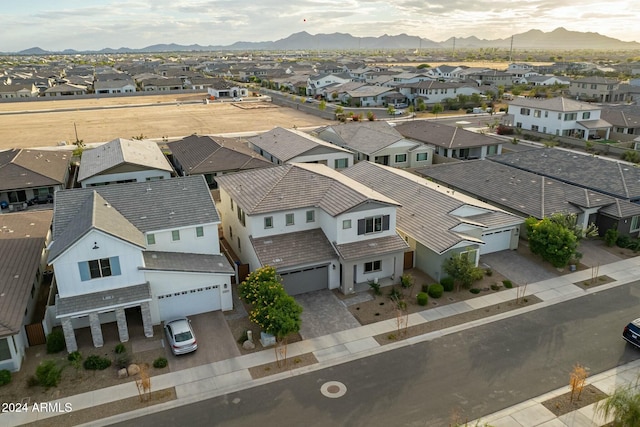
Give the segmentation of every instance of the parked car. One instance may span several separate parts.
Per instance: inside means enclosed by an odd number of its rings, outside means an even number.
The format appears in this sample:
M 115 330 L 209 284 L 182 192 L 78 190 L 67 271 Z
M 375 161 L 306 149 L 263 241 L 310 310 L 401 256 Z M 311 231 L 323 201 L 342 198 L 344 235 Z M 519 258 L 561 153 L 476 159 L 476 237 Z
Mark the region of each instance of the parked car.
M 244 100 L 240 97 L 234 97 L 233 100 L 235 102 L 240 102 Z
M 42 204 L 53 203 L 53 195 L 49 194 L 41 194 L 43 195 L 38 195 L 27 201 L 28 205 Z
M 314 98 L 310 97 L 307 97 L 305 101 L 307 103 L 312 103 L 314 102 Z
M 198 346 L 194 332 L 191 326 L 191 322 L 185 317 L 176 319 L 166 322 L 164 327 L 168 342 L 174 355 L 178 355 L 192 352 L 196 350 Z
M 640 318 L 638 318 L 629 323 L 623 330 L 623 337 L 626 341 L 639 348 L 640 348 Z
M 392 114 L 398 116 L 396 115 L 400 115 L 404 114 L 404 111 L 402 110 L 394 110 Z

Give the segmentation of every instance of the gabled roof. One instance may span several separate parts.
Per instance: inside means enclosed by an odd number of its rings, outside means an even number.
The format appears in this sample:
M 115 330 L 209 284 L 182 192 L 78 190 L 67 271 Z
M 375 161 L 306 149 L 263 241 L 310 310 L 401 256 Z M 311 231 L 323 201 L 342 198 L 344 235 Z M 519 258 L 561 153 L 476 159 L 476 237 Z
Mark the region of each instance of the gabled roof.
M 14 150 L 0 151 L 0 191 L 17 189 L 41 187 L 60 185 L 65 185 L 65 178 L 67 174 L 70 158 L 70 153 L 65 151 L 54 151 L 42 150 L 22 149 L 20 150 Z
M 259 238 L 249 237 L 254 248 L 257 257 L 262 265 L 271 265 L 280 271 L 288 268 L 333 260 L 337 258 L 336 252 L 321 229 L 315 229 L 311 230 L 294 232 Z
M 477 147 L 500 144 L 502 142 L 493 138 L 457 127 L 443 124 L 436 122 L 421 120 L 414 120 L 402 123 L 396 126 L 396 130 L 405 137 L 418 141 L 446 148 L 453 149 Z
M 596 105 L 585 103 L 562 97 L 547 98 L 543 99 L 533 98 L 522 98 L 518 97 L 513 100 L 508 102 L 509 105 L 519 106 L 561 112 L 567 112 L 592 111 L 601 110 L 601 107 Z
M 395 91 L 395 89 L 393 88 L 378 86 L 365 85 L 356 89 L 347 91 L 347 93 L 350 97 L 355 98 L 367 97 L 374 96 L 378 96 L 382 94 Z
M 308 154 L 313 154 L 312 152 L 321 149 L 325 152 L 342 152 L 348 154 L 352 154 L 350 151 L 324 141 L 303 132 L 293 129 L 286 129 L 277 127 L 269 131 L 248 139 L 250 143 L 267 152 L 284 163 L 296 157 Z
M 602 110 L 601 114 L 601 118 L 612 124 L 612 125 L 617 127 L 634 128 L 640 128 L 640 109 L 635 105 L 635 111 L 625 111 L 624 109 L 612 108 L 607 108 Z
M 79 189 L 70 189 L 57 192 L 54 202 L 53 242 L 49 256 L 50 261 L 59 255 L 91 229 L 96 229 L 142 247 L 146 246 L 142 235 L 147 232 L 214 223 L 218 223 L 220 219 L 206 182 L 202 176 L 190 176 L 147 182 L 119 184 Z
M 142 170 L 149 170 L 154 169 L 169 172 L 173 171 L 171 166 L 156 143 L 148 140 L 133 140 L 118 138 L 109 142 L 83 152 L 78 175 L 78 181 L 82 181 L 94 176 L 104 174 L 108 174 L 110 170 L 122 165 L 131 165 Z
M 53 212 L 52 210 L 26 212 L 5 214 L 0 215 L 0 337 L 18 334 L 22 329 L 22 323 L 32 287 L 35 280 L 50 229 Z
M 224 255 L 201 254 L 189 253 L 167 252 L 151 251 L 144 251 L 143 255 L 145 266 L 140 268 L 142 270 L 163 271 L 186 272 L 214 273 L 225 274 L 233 274 L 234 270 L 227 259 Z
M 187 174 L 201 174 L 218 172 L 250 170 L 255 168 L 272 167 L 271 163 L 249 148 L 240 139 L 209 136 L 192 135 L 190 136 L 167 144 L 173 155 Z
M 295 163 L 267 169 L 260 169 L 215 177 L 218 183 L 247 214 L 259 214 L 308 207 L 319 207 L 334 217 L 366 202 L 377 202 L 389 205 L 399 205 L 396 201 L 373 190 L 324 165 L 300 163 Z
M 437 253 L 443 253 L 455 245 L 465 242 L 477 241 L 477 239 L 453 230 L 457 226 L 463 223 L 469 223 L 470 219 L 454 215 L 454 210 L 467 206 L 474 206 L 486 216 L 473 218 L 473 223 L 480 226 L 489 227 L 498 224 L 510 225 L 522 223 L 522 219 L 476 200 L 469 198 L 456 197 L 443 191 L 438 191 L 437 186 L 423 178 L 401 170 L 369 162 L 363 161 L 343 171 L 344 174 L 365 185 L 375 188 L 383 194 L 391 195 L 402 204 L 396 214 L 396 226 L 398 230 L 407 234 Z
M 374 121 L 372 122 L 354 122 L 336 125 L 327 127 L 319 131 L 318 136 L 324 139 L 332 141 L 338 145 L 346 147 L 355 151 L 369 155 L 374 153 L 395 143 L 405 138 L 393 127 L 384 121 Z M 338 137 L 336 141 L 334 135 Z
M 408 243 L 401 237 L 397 234 L 387 236 L 341 244 L 336 245 L 336 250 L 342 259 L 347 260 L 354 260 L 364 258 L 368 258 L 372 256 L 379 256 L 395 252 L 403 252 L 410 248 Z

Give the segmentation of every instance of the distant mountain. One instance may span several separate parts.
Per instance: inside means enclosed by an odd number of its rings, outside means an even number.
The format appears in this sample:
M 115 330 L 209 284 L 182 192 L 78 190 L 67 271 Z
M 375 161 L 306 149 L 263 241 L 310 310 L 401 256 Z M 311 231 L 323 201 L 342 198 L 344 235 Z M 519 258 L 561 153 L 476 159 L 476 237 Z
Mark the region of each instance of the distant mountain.
M 240 41 L 227 46 L 204 46 L 197 44 L 188 45 L 170 44 L 158 44 L 139 49 L 132 49 L 124 47 L 118 49 L 106 48 L 99 51 L 81 52 L 69 49 L 62 52 L 67 54 L 84 53 L 103 53 L 107 54 L 124 53 L 147 53 L 170 52 L 236 50 L 351 50 L 362 49 L 369 50 L 414 49 L 428 49 L 451 48 L 455 45 L 456 48 L 510 48 L 512 37 L 514 49 L 574 50 L 579 49 L 608 50 L 623 50 L 640 49 L 640 42 L 626 42 L 596 33 L 570 31 L 561 27 L 549 32 L 543 32 L 539 30 L 532 30 L 502 39 L 486 40 L 472 36 L 464 38 L 453 37 L 443 42 L 436 42 L 428 39 L 402 34 L 392 36 L 387 34 L 377 37 L 355 37 L 346 33 L 317 34 L 313 35 L 303 31 L 276 41 L 254 42 Z M 50 52 L 37 47 L 17 52 L 21 55 L 37 55 L 61 52 Z

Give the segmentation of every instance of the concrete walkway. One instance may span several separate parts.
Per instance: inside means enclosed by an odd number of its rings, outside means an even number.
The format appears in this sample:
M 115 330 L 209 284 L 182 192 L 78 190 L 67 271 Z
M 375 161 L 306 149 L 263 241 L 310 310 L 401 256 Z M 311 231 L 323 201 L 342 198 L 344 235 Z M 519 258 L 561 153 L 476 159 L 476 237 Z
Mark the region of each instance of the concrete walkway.
M 175 387 L 177 399 L 87 424 L 93 426 L 107 425 L 153 412 L 157 412 L 286 378 L 291 376 L 321 369 L 397 348 L 432 339 L 499 320 L 628 283 L 640 278 L 640 256 L 601 266 L 598 274 L 610 276 L 614 282 L 584 290 L 572 284 L 590 279 L 591 271 L 587 270 L 529 284 L 526 289 L 527 296 L 534 294 L 543 302 L 486 318 L 382 346 L 372 337 L 398 329 L 394 319 L 354 328 L 290 344 L 287 351 L 289 357 L 312 352 L 319 363 L 283 373 L 254 380 L 247 369 L 275 361 L 274 351 L 270 349 L 217 362 L 152 377 L 154 391 Z M 482 418 L 478 425 L 488 423 L 493 426 L 601 426 L 607 422 L 594 415 L 593 405 L 557 418 L 540 404 L 549 398 L 567 391 L 566 387 L 556 391 Z M 517 298 L 516 289 L 509 289 L 470 300 L 411 314 L 409 318 L 409 326 L 415 325 L 488 306 Z M 129 383 L 111 387 L 60 399 L 53 402 L 61 405 L 70 404 L 75 411 L 130 397 L 137 397 L 137 390 Z M 589 382 L 608 393 L 623 382 L 635 380 L 640 362 L 636 362 L 589 377 Z M 16 426 L 42 419 L 55 417 L 58 413 L 28 412 L 24 413 L 4 413 L 0 415 L 0 426 Z

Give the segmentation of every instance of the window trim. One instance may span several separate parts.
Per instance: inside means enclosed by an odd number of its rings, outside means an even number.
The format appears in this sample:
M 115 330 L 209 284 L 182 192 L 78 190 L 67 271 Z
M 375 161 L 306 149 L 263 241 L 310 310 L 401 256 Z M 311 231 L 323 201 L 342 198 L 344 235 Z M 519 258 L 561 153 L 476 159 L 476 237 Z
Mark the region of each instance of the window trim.
M 175 242 L 180 241 L 180 230 L 172 230 L 171 232 L 171 236 L 172 242 Z
M 346 219 L 342 221 L 342 228 L 343 230 L 347 229 L 351 229 L 352 227 L 352 220 L 350 219 Z M 348 227 L 347 225 L 348 223 Z
M 295 217 L 294 213 L 289 213 L 285 214 L 285 224 L 286 226 L 290 226 L 295 225 Z
M 308 210 L 305 215 L 306 217 L 306 222 L 309 223 L 315 222 L 315 211 L 313 210 Z
M 631 217 L 630 230 L 628 231 L 632 232 L 635 232 L 640 230 L 640 215 L 636 215 L 636 216 Z M 635 229 L 634 226 L 634 221 L 635 223 Z
M 264 229 L 268 229 L 273 228 L 273 216 L 266 216 L 268 217 L 264 217 Z
M 407 154 L 405 153 L 401 153 L 399 154 L 395 154 L 395 163 L 406 163 L 407 161 Z M 400 157 L 404 160 L 398 160 L 398 159 Z
M 196 238 L 200 238 L 204 237 L 204 227 L 202 226 L 196 226 L 196 232 L 195 230 Z
M 425 153 L 416 153 L 416 161 L 427 161 L 428 159 L 428 152 L 423 152 Z M 419 158 L 422 156 L 424 156 L 424 159 Z
M 154 233 L 149 233 L 146 235 L 147 245 L 154 245 L 156 244 L 155 235 Z
M 377 272 L 382 270 L 382 260 L 373 260 L 375 261 L 365 262 L 364 265 L 364 273 L 368 273 Z

